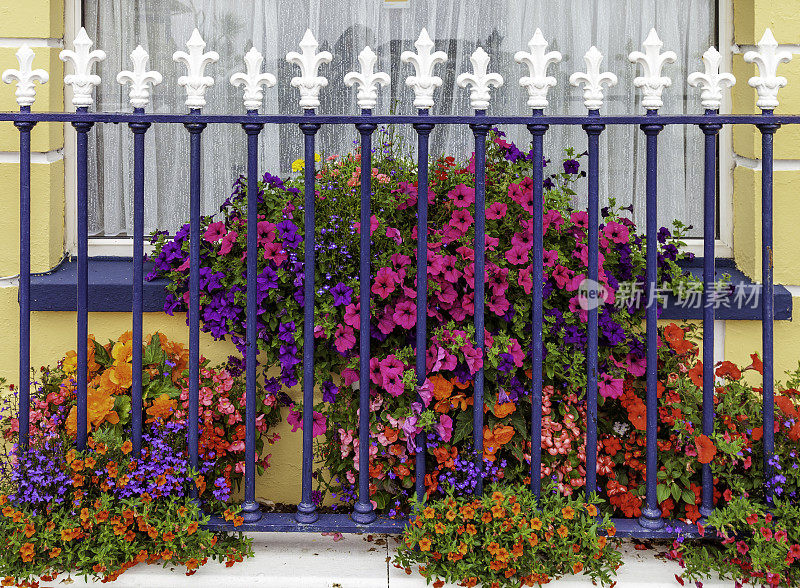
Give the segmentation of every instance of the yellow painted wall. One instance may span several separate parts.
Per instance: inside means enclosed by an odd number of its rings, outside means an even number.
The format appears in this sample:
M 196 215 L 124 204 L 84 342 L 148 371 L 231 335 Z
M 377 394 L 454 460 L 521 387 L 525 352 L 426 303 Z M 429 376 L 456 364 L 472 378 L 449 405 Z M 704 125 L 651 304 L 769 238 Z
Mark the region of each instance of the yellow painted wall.
M 45 154 L 33 166 L 32 206 L 33 210 L 32 260 L 34 272 L 51 268 L 62 255 L 64 243 L 64 161 L 58 161 L 64 138 L 63 124 L 39 124 L 33 131 L 33 151 Z M 0 38 L 27 38 L 37 46 L 34 66 L 49 70 L 51 83 L 38 89 L 34 110 L 61 110 L 63 106 L 63 68 L 56 48 L 41 47 L 49 40 L 62 40 L 64 33 L 64 0 L 0 0 Z M 17 273 L 18 239 L 18 164 L 0 162 L 0 206 L 4 213 L 0 218 L 0 288 L 0 374 L 15 382 L 17 378 L 18 315 L 17 290 L 11 281 L 1 278 Z M 742 47 L 755 44 L 766 27 L 771 27 L 779 43 L 800 44 L 800 0 L 734 0 L 734 42 Z M 751 277 L 760 277 L 760 172 L 739 166 L 734 173 L 734 253 L 737 264 Z M 800 264 L 796 264 L 796 225 L 800 217 L 800 198 L 797 191 L 800 170 L 778 172 L 775 177 L 775 246 L 776 282 L 800 285 Z M 300 433 L 290 434 L 285 424 L 278 429 L 283 437 L 279 444 L 267 450 L 273 454 L 272 465 L 256 488 L 259 498 L 295 503 L 299 498 L 299 477 Z M 36 313 L 32 317 L 32 366 L 52 363 L 75 346 L 75 313 Z M 726 357 L 740 363 L 749 363 L 749 352 L 760 350 L 761 326 L 758 321 L 728 321 L 726 327 Z M 796 366 L 800 354 L 800 325 L 798 321 L 775 323 L 776 375 Z M 733 72 L 738 79 L 732 95 L 734 113 L 755 113 L 755 91 L 746 84 L 755 69 L 738 54 L 733 57 Z M 130 328 L 130 316 L 124 313 L 92 313 L 88 330 L 99 338 L 113 338 Z M 181 342 L 188 341 L 184 315 L 169 317 L 160 313 L 145 314 L 145 333 L 160 331 Z M 788 87 L 780 90 L 781 112 L 800 113 L 800 58 L 779 71 L 791 81 Z M 740 127 L 734 131 L 734 152 L 752 163 L 760 157 L 760 134 L 749 127 Z M 800 129 L 779 129 L 775 141 L 775 157 L 785 160 L 800 160 Z M 221 361 L 234 351 L 232 346 L 202 337 L 201 352 L 213 361 Z M 9 123 L 0 123 L 0 154 L 18 150 L 18 133 Z M 16 110 L 12 86 L 0 86 L 0 110 Z M 0 46 L 0 70 L 16 66 L 15 49 Z M 685 81 L 674 80 L 682 88 Z

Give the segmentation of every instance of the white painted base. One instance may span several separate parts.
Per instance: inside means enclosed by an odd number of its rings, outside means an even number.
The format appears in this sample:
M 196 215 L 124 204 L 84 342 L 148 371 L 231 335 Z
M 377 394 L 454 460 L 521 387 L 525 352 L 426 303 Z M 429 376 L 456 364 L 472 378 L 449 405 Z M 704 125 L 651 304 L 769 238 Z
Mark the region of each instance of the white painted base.
M 160 567 L 141 564 L 124 573 L 117 581 L 108 585 L 114 588 L 246 588 L 250 586 L 268 586 L 272 588 L 422 588 L 426 586 L 425 580 L 415 571 L 410 575 L 392 565 L 390 560 L 396 545 L 396 538 L 375 535 L 372 542 L 368 542 L 365 535 L 347 534 L 338 542 L 331 536 L 301 533 L 253 533 L 255 556 L 228 568 L 223 564 L 209 563 L 192 576 L 186 577 L 179 569 L 171 572 Z M 676 563 L 665 560 L 660 554 L 664 549 L 637 551 L 627 542 L 624 546 L 624 564 L 618 572 L 616 588 L 675 588 L 679 586 L 674 577 L 681 570 Z M 592 584 L 586 576 L 570 576 L 549 584 L 554 588 L 588 588 Z M 731 587 L 733 583 L 718 581 L 703 581 L 704 588 Z M 42 583 L 42 587 L 61 587 L 66 574 L 51 582 Z M 74 577 L 71 586 L 100 585 Z

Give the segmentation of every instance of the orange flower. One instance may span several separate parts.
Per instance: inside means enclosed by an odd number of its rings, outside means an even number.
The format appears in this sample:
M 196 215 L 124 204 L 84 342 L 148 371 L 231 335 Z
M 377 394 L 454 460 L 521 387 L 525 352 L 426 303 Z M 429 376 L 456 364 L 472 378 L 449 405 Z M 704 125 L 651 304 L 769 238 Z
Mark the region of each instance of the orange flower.
M 127 455 L 128 454 L 132 451 L 132 444 L 130 440 L 127 440 L 122 444 L 121 448 L 122 452 Z
M 445 516 L 446 516 L 447 520 L 451 521 L 451 522 L 455 519 L 457 515 L 456 511 L 452 510 L 448 510 Z
M 504 500 L 504 496 L 502 492 L 496 491 L 494 492 L 493 492 L 491 496 L 492 500 L 496 502 L 500 502 Z
M 475 535 L 477 534 L 477 530 L 475 526 L 475 525 L 470 523 L 466 525 L 466 532 L 471 535 Z
M 565 538 L 568 534 L 568 529 L 566 526 L 562 525 L 557 529 L 557 533 L 563 538 Z
M 163 420 L 170 416 L 177 408 L 177 401 L 170 398 L 168 394 L 164 393 L 154 399 L 152 404 L 146 411 L 152 418 L 147 420 L 150 422 L 155 419 L 161 419 Z
M 243 517 L 241 516 L 236 516 L 233 520 L 233 526 L 236 527 L 241 526 L 243 523 Z
M 534 547 L 539 543 L 538 536 L 534 534 L 529 537 L 528 540 L 531 547 Z
M 495 519 L 504 518 L 506 513 L 504 507 L 500 505 L 494 505 L 491 509 L 492 514 Z
M 542 522 L 539 518 L 535 518 L 531 520 L 530 525 L 533 530 L 540 530 L 542 527 Z
M 500 404 L 496 402 L 493 408 L 493 412 L 497 418 L 503 418 L 513 413 L 516 409 L 516 405 L 512 402 L 507 402 Z
M 569 506 L 565 506 L 567 507 L 562 508 L 561 512 L 563 517 L 568 520 L 572 520 L 574 518 L 575 512 L 573 508 Z
M 426 537 L 423 537 L 423 538 L 419 540 L 419 547 L 421 551 L 430 551 L 431 545 L 432 544 L 431 540 Z
M 450 397 L 453 391 L 453 384 L 448 380 L 440 375 L 435 375 L 430 377 L 430 379 L 434 386 L 433 395 L 438 400 L 444 400 Z
M 34 545 L 31 543 L 26 543 L 21 546 L 20 550 L 21 557 L 24 562 L 29 562 L 33 560 L 34 552 Z
M 162 535 L 164 542 L 171 542 L 174 538 L 175 537 L 174 533 L 170 532 L 166 532 Z
M 35 528 L 31 523 L 27 523 L 25 526 L 23 531 L 27 538 L 29 538 L 35 534 Z
M 501 445 L 508 443 L 515 434 L 513 427 L 509 426 L 499 426 L 494 429 L 494 433 L 493 431 L 495 441 Z
M 469 520 L 473 518 L 475 514 L 474 509 L 468 505 L 460 507 L 459 511 L 461 515 L 464 519 Z
M 577 562 L 573 564 L 572 568 L 573 574 L 577 574 L 583 570 L 583 565 L 581 562 Z
M 717 450 L 712 441 L 705 435 L 700 435 L 695 438 L 695 444 L 698 455 L 698 461 L 703 464 L 707 464 L 711 462 L 716 454 Z
M 198 527 L 198 523 L 196 522 L 192 522 L 187 528 L 187 534 L 190 535 L 194 534 L 197 531 Z
M 132 365 L 129 363 L 115 363 L 114 367 L 106 371 L 109 375 L 109 379 L 114 385 L 123 390 L 131 387 L 132 383 Z
M 111 351 L 111 355 L 115 364 L 120 364 L 130 362 L 132 358 L 132 354 L 133 350 L 132 343 L 130 340 L 122 342 L 122 338 L 116 343 L 115 343 Z
M 446 529 L 442 522 L 437 522 L 434 526 L 434 531 L 438 534 L 443 534 Z
M 587 505 L 586 506 L 587 512 L 590 516 L 594 517 L 598 515 L 598 511 L 595 505 L 593 504 L 589 504 Z
M 671 323 L 665 327 L 663 333 L 664 337 L 671 347 L 679 354 L 684 354 L 694 347 L 693 343 L 685 340 L 685 334 L 684 330 L 674 323 Z
M 61 552 L 61 548 L 55 547 L 49 553 L 49 557 L 52 559 L 59 556 Z
M 646 405 L 641 400 L 637 398 L 632 405 L 627 406 L 629 418 L 633 426 L 637 429 L 643 431 L 646 429 Z
M 431 519 L 435 517 L 435 510 L 431 507 L 427 507 L 423 510 L 423 514 L 426 519 Z

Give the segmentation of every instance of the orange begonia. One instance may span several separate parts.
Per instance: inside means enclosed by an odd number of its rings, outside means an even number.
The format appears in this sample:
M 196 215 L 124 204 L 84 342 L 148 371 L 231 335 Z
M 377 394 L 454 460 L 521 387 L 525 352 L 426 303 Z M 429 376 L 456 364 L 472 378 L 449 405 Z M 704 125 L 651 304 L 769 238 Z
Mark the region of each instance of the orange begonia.
M 503 418 L 513 413 L 516 409 L 516 405 L 512 402 L 508 402 L 500 404 L 496 402 L 492 410 L 495 416 L 499 418 Z
M 165 419 L 175 411 L 177 407 L 177 402 L 174 398 L 173 400 L 168 394 L 164 393 L 153 400 L 153 404 L 145 411 L 153 418 L 147 420 L 149 421 L 156 419 Z

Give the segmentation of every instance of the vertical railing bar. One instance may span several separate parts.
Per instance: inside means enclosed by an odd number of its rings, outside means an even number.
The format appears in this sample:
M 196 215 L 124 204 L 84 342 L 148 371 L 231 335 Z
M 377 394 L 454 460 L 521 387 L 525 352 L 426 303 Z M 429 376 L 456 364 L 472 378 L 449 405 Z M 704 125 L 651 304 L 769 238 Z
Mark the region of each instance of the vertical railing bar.
M 190 270 L 189 291 L 190 295 L 189 312 L 189 403 L 188 420 L 190 465 L 196 472 L 199 468 L 199 374 L 200 366 L 199 335 L 199 280 L 200 260 L 201 184 L 201 134 L 207 125 L 201 122 L 188 122 L 184 124 L 190 134 Z M 190 486 L 190 494 L 193 499 L 199 500 L 198 489 L 195 483 Z M 190 109 L 190 116 L 201 114 L 199 109 Z
M 301 499 L 294 518 L 300 523 L 314 523 L 319 517 L 312 499 L 313 433 L 314 381 L 314 328 L 315 290 L 315 173 L 315 135 L 320 127 L 319 123 L 312 122 L 315 114 L 314 109 L 308 109 L 303 113 L 309 118 L 309 122 L 300 124 L 300 128 L 304 135 L 304 214 L 305 218 L 304 241 L 304 326 L 303 365 L 303 411 L 302 420 L 303 426 L 302 445 L 303 449 Z
M 20 210 L 19 293 L 19 322 L 20 326 L 19 361 L 19 443 L 22 450 L 27 450 L 29 443 L 30 405 L 30 249 L 31 208 L 30 204 L 31 182 L 31 131 L 36 123 L 31 121 L 18 121 L 13 124 L 18 128 L 20 135 Z M 30 112 L 30 106 L 20 106 L 20 112 Z
M 703 405 L 702 434 L 711 437 L 714 429 L 714 368 L 715 304 L 714 300 L 715 278 L 716 199 L 716 147 L 717 135 L 722 127 L 720 123 L 708 123 L 699 125 L 705 136 L 704 153 L 704 226 L 703 230 L 704 250 L 703 276 L 704 288 L 703 333 Z M 710 463 L 702 464 L 702 497 L 699 512 L 704 522 L 713 512 L 713 476 Z M 710 117 L 716 116 L 717 111 L 709 109 L 705 113 Z
M 549 126 L 539 123 L 526 125 L 532 135 L 533 151 L 533 213 L 532 250 L 533 254 L 532 265 L 533 298 L 532 303 L 532 382 L 531 397 L 532 401 L 531 416 L 531 460 L 530 489 L 538 500 L 541 493 L 541 440 L 543 372 L 543 235 L 543 137 Z M 543 115 L 543 109 L 533 109 L 533 116 Z
M 475 375 L 473 401 L 473 439 L 477 477 L 474 494 L 479 496 L 483 494 L 483 477 L 484 467 L 483 444 L 484 408 L 484 371 L 483 364 L 485 352 L 485 322 L 484 318 L 485 296 L 485 199 L 486 177 L 486 138 L 491 126 L 485 123 L 473 123 L 469 125 L 473 131 L 475 143 L 475 206 L 474 277 L 475 281 L 474 296 L 474 322 L 476 337 L 476 347 L 482 358 L 481 366 Z M 478 120 L 486 115 L 486 110 L 475 110 L 475 116 Z
M 768 122 L 757 126 L 762 135 L 762 234 L 761 238 L 762 256 L 762 341 L 763 363 L 763 430 L 765 490 L 767 501 L 771 503 L 773 491 L 770 482 L 772 478 L 774 449 L 774 366 L 773 362 L 774 294 L 773 271 L 774 273 L 773 228 L 773 145 L 774 134 L 780 126 L 778 123 Z M 773 111 L 765 109 L 762 114 L 766 120 L 773 116 Z
M 591 494 L 597 491 L 597 429 L 598 393 L 598 308 L 601 301 L 599 297 L 600 289 L 598 280 L 599 272 L 599 138 L 605 126 L 601 124 L 587 124 L 582 127 L 587 132 L 588 142 L 588 278 L 590 284 L 586 290 L 588 311 L 586 359 L 587 381 L 586 392 L 587 414 L 586 461 L 586 481 L 585 492 L 587 500 Z M 599 110 L 593 109 L 588 111 L 590 116 L 599 116 Z
M 88 132 L 94 123 L 76 119 L 71 125 L 77 130 L 77 304 L 77 423 L 77 449 L 84 450 L 87 439 L 87 405 L 88 359 L 87 355 L 88 339 Z M 88 107 L 78 107 L 77 115 L 88 113 Z
M 418 138 L 417 234 L 417 290 L 416 313 L 416 349 L 415 366 L 418 386 L 422 386 L 426 378 L 427 323 L 427 250 L 428 228 L 428 148 L 429 136 L 435 125 L 429 123 L 414 123 Z M 421 501 L 425 495 L 426 439 L 424 430 L 416 435 L 415 487 L 417 499 Z M 417 114 L 421 117 L 429 115 L 429 109 L 419 109 Z
M 359 453 L 358 498 L 351 516 L 355 522 L 362 524 L 372 523 L 377 517 L 370 500 L 369 487 L 370 410 L 370 382 L 369 363 L 371 358 L 370 339 L 371 233 L 371 204 L 372 134 L 378 125 L 367 121 L 371 115 L 371 109 L 362 109 L 363 122 L 357 123 L 356 127 L 360 134 L 360 186 L 361 192 L 360 235 L 359 301 L 360 305 L 359 346 L 360 357 L 359 386 Z
M 134 454 L 140 454 L 142 438 L 142 412 L 143 408 L 142 391 L 143 329 L 143 299 L 144 215 L 145 168 L 144 164 L 145 134 L 151 125 L 148 121 L 129 122 L 129 128 L 133 131 L 134 149 L 133 232 L 133 275 L 132 298 L 132 364 L 131 409 L 132 442 Z M 144 114 L 144 108 L 135 108 L 133 113 Z
M 251 523 L 260 520 L 262 515 L 255 498 L 256 450 L 256 372 L 258 352 L 257 301 L 258 247 L 257 229 L 258 219 L 258 139 L 264 123 L 247 122 L 242 125 L 247 137 L 248 164 L 247 171 L 247 265 L 246 269 L 247 295 L 246 357 L 245 454 L 245 470 L 244 501 L 242 505 L 242 515 L 245 522 Z M 248 115 L 258 115 L 258 110 L 248 110 Z
M 657 110 L 648 110 L 647 115 L 653 117 L 654 122 L 642 124 L 641 129 L 645 132 L 647 143 L 646 191 L 646 274 L 648 299 L 645 313 L 646 317 L 646 498 L 639 521 L 642 527 L 653 530 L 662 528 L 664 524 L 657 498 L 657 437 L 658 415 L 657 380 L 657 298 L 658 278 L 657 257 L 657 138 L 664 125 L 657 123 Z

